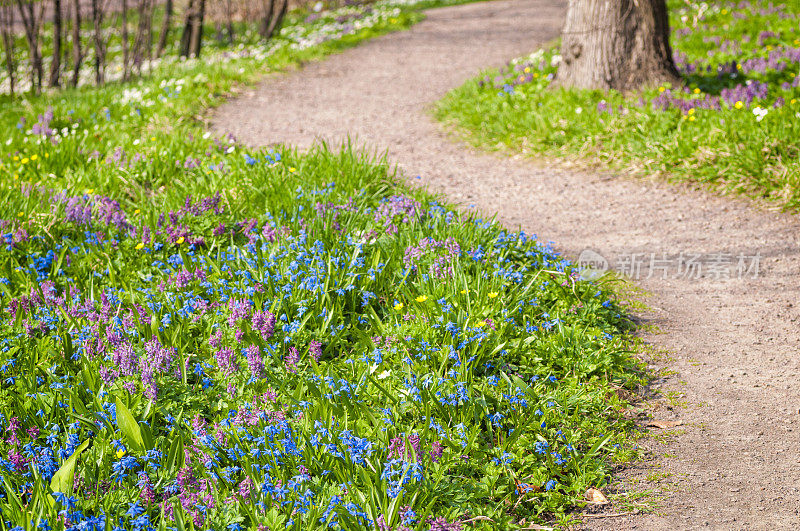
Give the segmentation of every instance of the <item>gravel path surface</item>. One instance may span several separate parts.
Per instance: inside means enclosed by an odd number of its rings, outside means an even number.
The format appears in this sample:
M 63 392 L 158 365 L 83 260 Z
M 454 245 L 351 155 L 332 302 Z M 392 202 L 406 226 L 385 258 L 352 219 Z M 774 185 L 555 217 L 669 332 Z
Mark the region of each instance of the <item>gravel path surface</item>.
M 429 11 L 428 19 L 408 31 L 382 37 L 293 73 L 268 77 L 260 86 L 219 109 L 211 119 L 216 130 L 231 133 L 252 146 L 286 143 L 306 148 L 319 138 L 337 144 L 348 136 L 374 150 L 387 152 L 411 180 L 447 196 L 451 201 L 497 215 L 507 226 L 520 226 L 575 257 L 588 248 L 600 253 L 613 267 L 630 260 L 633 252 L 642 265 L 638 286 L 647 291 L 644 322 L 659 326 L 659 333 L 646 333 L 647 342 L 670 353 L 661 363 L 675 372 L 660 383 L 663 395 L 649 406 L 654 419 L 683 422 L 670 442 L 646 441 L 657 457 L 655 465 L 622 471 L 622 487 L 648 488 L 647 476 L 655 472 L 672 474 L 654 485 L 667 493 L 657 513 L 586 520 L 591 528 L 624 529 L 792 529 L 800 526 L 800 466 L 798 450 L 800 418 L 798 293 L 800 289 L 799 223 L 794 217 L 765 211 L 747 200 L 714 197 L 703 192 L 662 182 L 551 168 L 528 161 L 480 153 L 453 141 L 429 116 L 430 106 L 448 90 L 484 69 L 530 51 L 558 35 L 565 5 L 557 0 L 499 0 Z M 676 255 L 702 253 L 702 272 L 690 268 L 691 275 L 678 274 Z M 748 268 L 757 252 L 760 256 L 757 278 L 737 274 L 740 254 Z M 651 271 L 651 252 L 659 261 L 666 252 L 671 259 Z M 731 280 L 715 280 L 718 270 L 730 270 Z

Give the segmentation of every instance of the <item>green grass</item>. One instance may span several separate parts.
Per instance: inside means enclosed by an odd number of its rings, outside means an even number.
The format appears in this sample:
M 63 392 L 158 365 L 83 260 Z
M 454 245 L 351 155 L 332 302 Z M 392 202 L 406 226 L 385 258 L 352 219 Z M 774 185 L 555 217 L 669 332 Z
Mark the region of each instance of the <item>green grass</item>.
M 406 27 L 422 15 L 405 7 L 370 29 L 304 50 L 281 47 L 268 56 L 185 62 L 135 82 L 1 102 L 0 230 L 4 252 L 0 257 L 0 529 L 66 528 L 63 518 L 98 529 L 262 529 L 367 528 L 382 522 L 395 529 L 511 529 L 520 520 L 566 524 L 573 520 L 586 488 L 605 486 L 612 466 L 635 456 L 635 427 L 621 415 L 626 394 L 645 378 L 632 355 L 631 326 L 616 295 L 606 285 L 581 281 L 567 261 L 528 236 L 454 210 L 424 192 L 400 185 L 386 162 L 344 148 L 253 150 L 203 131 L 203 115 L 235 85 L 252 82 L 263 69 L 277 70 L 318 58 L 376 34 Z
M 501 71 L 490 71 L 450 92 L 437 106 L 436 115 L 479 146 L 554 158 L 565 158 L 641 174 L 662 174 L 673 179 L 701 182 L 722 193 L 735 192 L 768 199 L 785 208 L 796 209 L 800 206 L 800 84 L 796 81 L 800 66 L 800 4 L 792 2 L 770 11 L 765 3 L 742 4 L 741 8 L 725 3 L 685 3 L 671 0 L 670 9 L 673 49 L 685 74 L 685 87 L 658 87 L 627 93 L 550 88 L 550 81 L 557 70 L 558 48 L 542 50 L 517 60 Z M 758 94 L 750 101 L 743 92 L 732 96 L 722 92 L 749 83 L 765 83 L 766 94 Z M 777 60 L 771 65 L 766 61 L 771 53 Z M 731 60 L 740 65 L 730 70 Z

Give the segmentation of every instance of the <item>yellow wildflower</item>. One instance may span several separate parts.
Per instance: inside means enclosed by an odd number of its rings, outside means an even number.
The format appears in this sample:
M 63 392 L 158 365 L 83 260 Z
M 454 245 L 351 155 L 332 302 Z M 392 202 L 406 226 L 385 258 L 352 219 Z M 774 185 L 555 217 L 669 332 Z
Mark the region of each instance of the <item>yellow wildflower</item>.
M 745 106 L 744 105 L 742 101 L 737 101 L 734 105 L 735 108 L 737 109 L 741 109 Z
M 417 302 L 422 303 L 426 301 L 427 299 L 427 297 L 423 295 L 422 295 L 416 298 L 416 300 Z
M 184 237 L 182 236 L 176 240 L 176 243 L 179 245 L 183 243 L 184 243 Z
M 115 454 L 118 459 L 120 459 L 124 456 L 126 452 L 125 451 L 120 449 Z
M 138 250 L 140 250 L 144 248 L 144 243 L 140 242 L 134 247 Z
M 702 91 L 698 88 L 696 88 L 692 91 L 696 94 L 698 94 Z
M 403 310 L 404 304 L 399 302 L 398 303 L 394 305 L 394 309 L 397 311 Z
M 488 295 L 489 298 L 496 298 L 498 296 L 498 292 L 490 292 Z
M 38 155 L 35 154 L 30 157 L 31 161 L 36 161 L 38 159 Z
M 21 164 L 23 164 L 23 165 L 28 163 L 29 162 L 29 158 L 26 157 L 21 160 Z

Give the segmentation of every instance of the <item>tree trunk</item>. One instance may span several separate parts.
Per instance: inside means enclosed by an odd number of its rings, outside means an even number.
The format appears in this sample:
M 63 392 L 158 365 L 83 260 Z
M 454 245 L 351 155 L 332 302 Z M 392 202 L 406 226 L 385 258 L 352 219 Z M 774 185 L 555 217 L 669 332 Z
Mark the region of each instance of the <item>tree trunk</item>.
M 73 0 L 72 3 L 73 14 L 72 39 L 72 44 L 73 66 L 71 83 L 73 87 L 77 87 L 80 75 L 80 70 L 83 59 L 81 44 L 81 33 L 80 31 L 81 23 L 80 0 Z
M 122 80 L 127 81 L 129 77 L 130 59 L 129 43 L 128 24 L 128 9 L 127 0 L 121 0 L 121 42 L 123 58 L 122 73 Z
M 566 19 L 562 35 L 561 62 L 556 77 L 556 85 L 590 89 L 614 89 L 622 91 L 663 83 L 679 83 L 680 76 L 674 64 L 669 39 L 669 26 L 665 0 L 569 0 Z
M 93 27 L 94 52 L 95 58 L 94 65 L 96 85 L 103 85 L 105 78 L 105 69 L 106 49 L 102 31 L 102 27 L 104 15 L 104 7 L 101 3 L 101 0 L 91 0 Z
M 202 44 L 202 37 L 205 12 L 205 0 L 190 0 L 189 4 L 186 11 L 183 32 L 181 36 L 180 49 L 180 55 L 183 57 L 199 57 Z
M 268 41 L 281 27 L 288 8 L 288 0 L 282 0 L 282 3 L 277 14 L 273 18 L 269 27 L 264 35 L 265 41 Z
M 49 81 L 48 83 L 50 87 L 57 87 L 60 85 L 63 29 L 62 8 L 61 0 L 53 0 L 54 13 L 53 16 L 53 43 L 52 58 Z
M 191 32 L 189 55 L 199 59 L 200 56 L 202 44 L 203 29 L 205 18 L 205 0 L 197 0 L 196 3 L 197 8 L 192 25 Z
M 153 4 L 148 0 L 139 0 L 138 9 L 138 22 L 137 29 L 134 41 L 132 57 L 134 66 L 138 75 L 142 74 L 142 65 L 145 59 L 149 60 L 152 40 L 151 26 L 153 11 Z
M 33 2 L 24 0 L 17 0 L 17 5 L 23 25 L 27 42 L 29 46 L 29 53 L 31 68 L 31 90 L 37 93 L 41 90 L 43 75 L 43 63 L 39 41 L 39 31 L 43 15 L 44 3 L 38 4 L 39 10 L 35 10 Z
M 155 1 L 151 0 L 147 0 L 147 12 L 146 31 L 144 51 L 149 73 L 153 72 L 152 71 L 153 47 L 153 21 L 155 6 Z
M 259 34 L 267 41 L 267 33 L 271 24 L 272 18 L 274 13 L 275 3 L 276 0 L 268 0 L 267 6 L 264 6 L 264 13 L 261 22 L 259 26 Z
M 165 49 L 172 21 L 173 9 L 173 0 L 166 0 L 165 5 L 165 13 L 162 27 L 160 32 L 159 39 L 156 51 L 156 57 L 161 57 Z
M 233 15 L 233 8 L 231 0 L 226 0 L 226 24 L 228 43 L 232 45 L 234 38 Z
M 15 90 L 15 73 L 16 69 L 14 59 L 14 38 L 13 34 L 14 18 L 14 12 L 11 5 L 5 2 L 0 5 L 0 30 L 2 33 L 3 44 L 6 60 L 6 68 L 9 79 L 9 92 L 13 97 Z
M 189 53 L 191 32 L 193 17 L 193 13 L 195 9 L 195 0 L 190 0 L 185 10 L 183 28 L 181 35 L 179 46 L 179 55 L 182 57 L 188 57 Z

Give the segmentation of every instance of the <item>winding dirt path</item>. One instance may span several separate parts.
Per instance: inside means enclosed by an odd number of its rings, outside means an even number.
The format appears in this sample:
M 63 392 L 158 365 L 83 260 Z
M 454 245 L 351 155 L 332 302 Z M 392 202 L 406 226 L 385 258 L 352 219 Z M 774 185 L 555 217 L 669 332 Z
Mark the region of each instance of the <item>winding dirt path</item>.
M 466 207 L 497 214 L 506 225 L 523 227 L 574 257 L 588 247 L 619 266 L 635 252 L 643 267 L 638 285 L 650 294 L 645 300 L 651 308 L 641 319 L 660 328 L 646 335 L 647 342 L 670 353 L 658 363 L 676 372 L 660 383 L 664 396 L 650 405 L 653 418 L 682 422 L 677 435 L 665 443 L 654 437 L 645 442 L 658 458 L 654 464 L 622 472 L 618 489 L 647 489 L 654 472 L 672 474 L 655 486 L 668 494 L 655 514 L 587 520 L 589 527 L 613 529 L 792 529 L 800 527 L 800 456 L 798 449 L 800 426 L 800 328 L 798 302 L 800 291 L 800 223 L 791 216 L 768 212 L 746 200 L 714 197 L 703 192 L 661 182 L 584 172 L 572 173 L 522 160 L 480 153 L 453 141 L 429 116 L 429 108 L 443 93 L 484 69 L 528 52 L 558 35 L 565 5 L 557 0 L 500 0 L 429 11 L 428 19 L 408 31 L 382 37 L 293 73 L 269 77 L 258 87 L 219 109 L 212 119 L 215 130 L 232 133 L 252 146 L 285 143 L 306 147 L 319 138 L 338 144 L 349 135 L 372 149 L 387 152 L 408 177 Z M 699 279 L 676 274 L 678 254 L 702 253 L 705 262 Z M 746 255 L 745 266 L 750 266 L 756 253 L 760 254 L 758 278 L 737 275 L 738 255 Z M 651 253 L 671 255 L 666 280 L 662 268 L 648 276 Z M 716 262 L 728 265 L 732 279 L 715 280 L 713 262 L 717 253 L 728 253 Z

